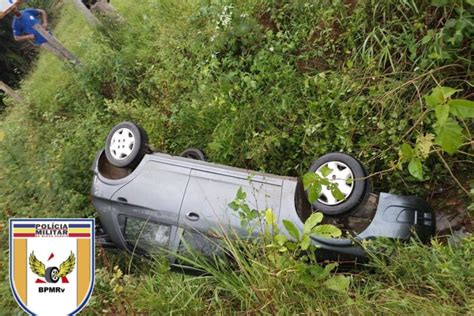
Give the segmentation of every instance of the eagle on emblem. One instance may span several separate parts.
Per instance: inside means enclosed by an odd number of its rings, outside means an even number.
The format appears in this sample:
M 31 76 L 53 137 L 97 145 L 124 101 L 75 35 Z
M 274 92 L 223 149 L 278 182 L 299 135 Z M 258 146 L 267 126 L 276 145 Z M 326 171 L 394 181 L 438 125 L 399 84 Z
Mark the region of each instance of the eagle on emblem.
M 44 277 L 48 283 L 57 283 L 61 277 L 65 277 L 73 271 L 75 266 L 75 256 L 72 251 L 68 258 L 60 264 L 59 269 L 56 267 L 48 267 L 47 269 L 44 263 L 37 259 L 33 251 L 30 255 L 29 260 L 29 264 L 31 271 L 41 277 Z

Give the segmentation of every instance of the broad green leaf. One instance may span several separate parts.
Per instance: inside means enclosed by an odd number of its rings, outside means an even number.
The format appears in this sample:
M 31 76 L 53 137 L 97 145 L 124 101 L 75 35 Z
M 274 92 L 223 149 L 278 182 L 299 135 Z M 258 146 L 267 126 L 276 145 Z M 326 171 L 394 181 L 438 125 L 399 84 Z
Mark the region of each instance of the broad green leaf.
M 253 209 L 248 215 L 248 219 L 251 220 L 255 219 L 259 216 L 259 212 L 257 210 Z
M 330 189 L 331 191 L 331 192 L 338 202 L 344 199 L 345 197 L 343 193 L 340 190 L 337 184 L 333 184 Z
M 221 150 L 222 146 L 220 143 L 216 142 L 212 142 L 208 145 L 210 149 L 210 150 L 215 151 Z
M 435 95 L 431 94 L 424 97 L 425 101 L 428 107 L 428 108 L 433 109 L 440 103 L 441 103 Z
M 443 97 L 443 101 L 445 101 L 451 97 L 451 96 L 457 92 L 462 91 L 458 89 L 454 89 L 450 87 L 446 87 L 442 86 L 444 87 L 438 87 L 434 89 L 440 89 Z
M 324 266 L 324 268 L 319 266 L 320 265 L 313 265 L 313 267 L 311 267 L 311 272 L 312 276 L 314 279 L 314 281 L 319 281 L 326 280 L 330 275 L 331 271 L 332 271 L 339 265 L 336 263 L 329 263 Z
M 438 104 L 437 106 L 436 104 L 435 110 L 437 121 L 437 122 L 439 126 L 444 125 L 449 115 L 449 106 L 448 106 L 444 104 Z
M 461 90 L 457 90 L 449 87 L 437 87 L 433 89 L 431 94 L 427 96 L 425 96 L 425 100 L 429 108 L 433 108 L 432 109 L 436 106 L 440 104 L 444 104 L 448 98 L 449 99 L 454 93 Z
M 265 212 L 265 217 L 266 223 L 270 225 L 274 225 L 276 222 L 276 220 L 272 209 L 271 208 L 267 208 Z
M 2 142 L 5 138 L 5 132 L 2 130 L 0 130 L 0 142 Z
M 284 245 L 288 240 L 287 237 L 281 234 L 279 234 L 275 236 L 275 240 L 280 247 Z
M 469 5 L 474 6 L 474 0 L 466 0 L 466 1 Z
M 329 289 L 339 292 L 344 293 L 346 293 L 350 284 L 350 278 L 346 277 L 342 275 L 336 275 L 325 281 L 325 286 Z
M 402 145 L 400 150 L 400 154 L 399 154 L 404 161 L 410 161 L 413 156 L 413 150 L 411 146 L 409 144 L 405 143 L 403 144 Z
M 423 170 L 421 161 L 417 158 L 412 158 L 408 166 L 409 173 L 416 178 L 420 180 L 423 180 Z
M 243 190 L 241 186 L 238 190 L 237 195 L 237 199 L 242 200 L 246 199 L 246 192 L 244 191 Z
M 331 183 L 329 179 L 325 178 L 320 178 L 319 183 L 319 184 L 327 186 Z
M 228 204 L 228 205 L 232 210 L 237 211 L 240 207 L 238 203 L 234 201 Z
M 450 118 L 446 122 L 443 126 L 436 126 L 436 134 L 435 143 L 439 145 L 446 152 L 450 154 L 454 154 L 462 143 L 462 129 L 456 121 Z
M 334 238 L 339 237 L 342 235 L 342 231 L 338 228 L 336 226 L 328 224 L 323 224 L 325 225 L 320 225 L 315 227 L 312 231 L 313 234 L 323 237 L 328 238 Z
M 303 228 L 303 233 L 305 234 L 309 234 L 316 225 L 320 223 L 323 219 L 323 214 L 319 212 L 315 213 L 313 213 L 305 222 Z
M 301 242 L 301 246 L 300 244 L 302 250 L 307 250 L 309 247 L 311 243 L 311 240 L 309 235 L 304 235 Z
M 314 185 L 308 189 L 308 199 L 310 203 L 314 203 L 319 198 L 322 188 L 322 186 L 320 185 Z
M 449 101 L 448 105 L 450 106 L 450 112 L 454 115 L 459 118 L 474 118 L 474 102 L 472 101 L 460 99 L 454 99 Z
M 299 230 L 295 225 L 294 223 L 288 220 L 284 219 L 283 222 L 283 224 L 290 235 L 291 236 L 297 241 L 299 241 L 300 237 Z
M 324 271 L 329 274 L 331 272 L 339 265 L 336 263 L 330 263 L 328 264 L 324 267 Z
M 318 181 L 319 177 L 313 172 L 309 172 L 309 173 L 304 174 L 303 179 L 304 189 L 307 190 L 308 190 L 310 186 L 314 184 L 314 183 Z
M 328 165 L 324 165 L 321 169 L 322 170 L 320 170 L 323 177 L 326 177 L 330 175 L 333 170 L 334 169 L 329 168 L 329 166 Z
M 441 87 L 437 87 L 433 89 L 431 94 L 427 96 L 425 96 L 425 100 L 427 104 L 430 108 L 433 108 L 439 104 L 442 104 L 444 101 L 443 93 L 442 92 L 440 88 Z
M 322 266 L 318 265 L 309 265 L 311 266 L 307 266 L 307 268 L 313 276 L 319 275 L 323 273 L 324 272 L 324 268 Z
M 289 241 L 286 243 L 286 247 L 290 250 L 293 251 L 297 249 L 297 244 L 293 242 Z

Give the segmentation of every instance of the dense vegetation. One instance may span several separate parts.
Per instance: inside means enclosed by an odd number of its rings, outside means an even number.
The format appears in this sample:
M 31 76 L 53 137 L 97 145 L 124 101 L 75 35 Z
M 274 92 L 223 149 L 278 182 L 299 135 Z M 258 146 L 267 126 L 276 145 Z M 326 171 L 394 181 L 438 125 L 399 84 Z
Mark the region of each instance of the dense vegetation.
M 450 99 L 472 99 L 473 5 L 472 0 L 300 1 L 247 0 L 222 1 L 185 0 L 111 1 L 126 20 L 122 23 L 111 20 L 98 30 L 88 28 L 72 6 L 66 3 L 61 9 L 54 32 L 82 60 L 85 67 L 77 68 L 63 64 L 49 54 L 41 54 L 34 70 L 22 81 L 21 92 L 29 102 L 22 104 L 10 104 L 0 120 L 0 197 L 2 244 L 6 245 L 6 219 L 10 217 L 73 216 L 95 216 L 87 198 L 91 176 L 89 169 L 96 151 L 101 148 L 110 126 L 123 120 L 137 121 L 147 130 L 154 148 L 159 151 L 177 153 L 189 146 L 204 148 L 211 161 L 287 175 L 302 175 L 314 158 L 330 151 L 345 151 L 358 157 L 373 175 L 374 189 L 419 195 L 428 200 L 436 198 L 437 210 L 446 210 L 452 197 L 468 220 L 469 185 L 473 178 L 473 124 L 469 115 L 446 118 L 460 142 L 450 151 L 433 137 L 439 134 L 439 112 L 431 109 L 428 97 L 437 86 L 452 87 Z M 261 313 L 334 312 L 364 314 L 374 312 L 439 314 L 468 312 L 473 306 L 473 284 L 472 237 L 451 246 L 434 242 L 430 248 L 414 243 L 401 247 L 396 244 L 397 258 L 388 265 L 386 260 L 374 260 L 375 272 L 362 271 L 351 276 L 351 285 L 345 293 L 323 288 L 319 279 L 308 283 L 307 278 L 320 272 L 297 273 L 290 267 L 284 269 L 257 255 L 254 263 L 240 274 L 224 269 L 212 271 L 209 277 L 191 277 L 173 273 L 161 261 L 143 271 L 148 262 L 136 263 L 137 259 L 99 252 L 96 291 L 88 311 L 130 312 L 134 311 L 225 312 L 233 310 Z M 17 308 L 9 293 L 7 269 L 1 268 L 1 300 L 9 311 Z M 8 250 L 2 247 L 2 268 L 7 262 Z M 417 161 L 406 166 L 415 151 Z

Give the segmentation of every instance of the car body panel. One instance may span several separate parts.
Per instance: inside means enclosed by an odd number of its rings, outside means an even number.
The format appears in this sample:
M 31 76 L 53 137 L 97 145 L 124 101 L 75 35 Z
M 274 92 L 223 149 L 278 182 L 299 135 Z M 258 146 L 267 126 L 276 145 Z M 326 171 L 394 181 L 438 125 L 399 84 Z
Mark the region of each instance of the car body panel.
M 146 211 L 153 212 L 153 217 L 160 222 L 177 226 L 178 222 L 178 216 L 189 179 L 191 170 L 185 167 L 181 167 L 174 165 L 160 163 L 153 160 L 149 159 L 143 163 L 146 171 L 138 173 L 132 180 L 115 192 L 111 198 L 111 202 L 120 206 L 141 208 Z
M 416 231 L 417 235 L 422 239 L 426 239 L 435 234 L 435 217 L 429 205 L 424 201 L 416 197 L 410 196 L 401 196 L 385 193 L 381 193 L 379 197 L 378 208 L 370 226 L 358 235 L 358 239 L 371 239 L 380 236 L 391 238 L 407 239 Z
M 192 169 L 190 178 L 180 214 L 179 225 L 186 229 L 196 229 L 204 233 L 211 229 L 218 228 L 224 232 L 231 230 L 239 229 L 241 221 L 239 215 L 229 207 L 230 203 L 235 200 L 237 189 L 241 188 L 247 194 L 249 207 L 258 210 L 272 208 L 275 212 L 279 212 L 280 208 L 281 184 L 281 179 L 272 179 L 271 183 L 252 180 L 234 176 L 208 172 Z M 190 213 L 194 213 L 199 216 L 199 220 L 192 220 L 186 216 Z
M 214 233 L 236 233 L 244 237 L 250 233 L 241 227 L 241 221 L 237 213 L 229 207 L 229 203 L 233 202 L 240 187 L 246 194 L 249 207 L 257 210 L 272 209 L 276 217 L 277 227 L 290 238 L 283 224 L 285 219 L 294 223 L 299 230 L 303 232 L 303 222 L 298 208 L 309 205 L 302 190 L 302 185 L 298 178 L 277 176 L 258 172 L 158 153 L 147 154 L 134 171 L 120 179 L 112 180 L 101 174 L 99 164 L 105 153 L 102 151 L 97 154 L 93 167 L 94 177 L 91 190 L 92 200 L 106 231 L 117 246 L 131 250 L 131 244 L 124 239 L 124 226 L 118 220 L 120 216 L 167 226 L 170 239 L 167 248 L 173 251 L 182 252 L 185 248 L 181 239 L 187 239 L 190 245 L 206 255 L 215 255 L 218 251 L 215 246 L 219 242 Z M 370 224 L 361 232 L 349 238 L 327 239 L 312 235 L 312 242 L 319 248 L 317 252 L 327 258 L 352 258 L 356 260 L 366 258 L 367 254 L 360 244 L 363 240 L 384 237 L 406 240 L 416 232 L 424 241 L 434 234 L 435 223 L 431 208 L 423 201 L 415 197 L 405 197 L 381 192 L 378 199 L 375 214 Z M 250 224 L 255 235 L 262 231 L 261 222 L 257 219 Z

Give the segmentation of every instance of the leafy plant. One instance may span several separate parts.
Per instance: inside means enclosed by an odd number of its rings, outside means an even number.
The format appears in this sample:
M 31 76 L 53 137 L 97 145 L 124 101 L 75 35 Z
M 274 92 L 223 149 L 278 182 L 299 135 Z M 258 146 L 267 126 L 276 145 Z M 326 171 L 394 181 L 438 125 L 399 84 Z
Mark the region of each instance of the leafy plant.
M 319 197 L 324 186 L 329 189 L 335 198 L 339 201 L 344 199 L 344 195 L 339 188 L 337 183 L 330 181 L 327 177 L 332 171 L 328 166 L 324 166 L 321 170 L 321 175 L 314 172 L 311 172 L 304 174 L 303 179 L 304 188 L 308 195 L 308 199 L 310 203 L 314 203 Z
M 260 213 L 255 209 L 251 209 L 246 202 L 247 195 L 245 191 L 240 187 L 238 190 L 236 197 L 230 204 L 229 202 L 229 207 L 236 212 L 237 212 L 241 220 L 241 226 L 249 230 L 253 230 L 253 227 L 250 227 L 250 223 L 259 217 Z
M 430 155 L 433 145 L 435 151 L 440 149 L 452 155 L 460 148 L 464 141 L 473 141 L 463 134 L 463 129 L 469 134 L 469 130 L 464 120 L 474 118 L 474 102 L 462 99 L 453 99 L 452 97 L 455 93 L 461 91 L 448 87 L 435 87 L 430 94 L 424 97 L 427 107 L 427 113 L 433 113 L 436 119 L 433 124 L 434 134 L 429 133 L 418 136 L 414 147 L 407 143 L 402 144 L 400 151 L 401 162 L 408 162 L 408 169 L 411 175 L 420 180 L 423 180 L 423 171 L 422 162 Z M 461 127 L 461 122 L 465 128 Z
M 302 232 L 300 232 L 293 222 L 285 219 L 282 221 L 284 226 L 288 233 L 292 238 L 291 240 L 287 239 L 285 235 L 280 234 L 274 237 L 280 247 L 279 251 L 284 252 L 291 250 L 293 251 L 299 249 L 303 251 L 309 250 L 310 252 L 316 249 L 312 243 L 311 239 L 311 235 L 315 235 L 327 238 L 336 238 L 341 236 L 342 232 L 335 226 L 326 224 L 322 225 L 319 225 L 323 218 L 323 214 L 319 212 L 312 214 L 304 223 Z
M 312 265 L 318 265 L 316 258 L 316 253 L 317 247 L 312 240 L 311 236 L 315 235 L 327 238 L 335 238 L 340 237 L 342 233 L 340 229 L 332 225 L 326 224 L 320 224 L 323 219 L 323 214 L 318 212 L 313 214 L 307 218 L 302 227 L 298 227 L 295 223 L 286 219 L 281 220 L 286 232 L 282 232 L 277 225 L 277 219 L 271 209 L 267 209 L 264 211 L 251 210 L 246 201 L 246 193 L 240 188 L 237 193 L 236 199 L 228 205 L 239 214 L 243 227 L 250 233 L 256 228 L 249 224 L 259 217 L 264 219 L 265 226 L 263 245 L 257 242 L 253 244 L 257 247 L 264 246 L 267 251 L 266 255 L 279 269 L 288 268 L 288 264 L 298 266 L 300 271 L 310 271 L 319 280 L 325 280 L 323 285 L 332 290 L 342 292 L 346 291 L 350 283 L 349 278 L 339 275 L 330 277 L 330 272 L 334 270 L 338 265 L 332 264 L 327 265 L 323 268 L 303 268 L 302 263 Z

